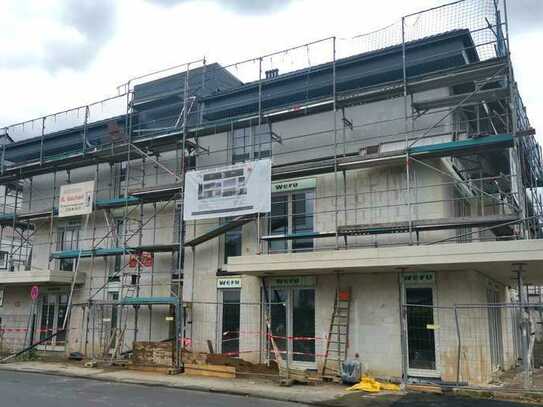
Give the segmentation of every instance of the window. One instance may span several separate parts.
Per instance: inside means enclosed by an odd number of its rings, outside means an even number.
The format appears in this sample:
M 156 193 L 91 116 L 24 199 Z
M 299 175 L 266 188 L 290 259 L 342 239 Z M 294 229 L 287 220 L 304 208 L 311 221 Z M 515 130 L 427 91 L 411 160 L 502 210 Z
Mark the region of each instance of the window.
M 224 236 L 224 264 L 228 264 L 227 263 L 228 256 L 229 257 L 241 256 L 242 250 L 242 225 L 232 230 L 226 232 Z M 230 219 L 227 220 L 230 221 Z
M 271 152 L 272 148 L 271 143 L 271 128 L 267 125 L 262 125 L 255 128 L 254 131 L 255 140 L 254 145 L 255 145 L 254 152 L 254 159 L 261 159 L 266 158 L 271 156 Z
M 115 247 L 123 247 L 123 237 L 125 232 L 124 229 L 124 223 L 123 219 L 115 219 L 115 230 L 114 241 Z M 109 281 L 111 282 L 116 281 L 120 281 L 120 273 L 122 266 L 123 255 L 118 255 L 114 257 L 114 265 L 113 272 L 110 272 Z
M 250 135 L 251 128 L 244 128 L 240 129 L 237 129 L 232 132 L 232 163 L 242 162 L 250 159 L 251 138 Z
M 79 232 L 80 228 L 79 225 L 66 225 L 58 229 L 57 251 L 69 251 L 78 249 L 79 236 Z M 74 264 L 76 259 L 72 258 L 60 259 L 60 271 L 73 271 Z
M 5 213 L 13 212 L 15 209 L 20 210 L 23 205 L 23 189 L 22 185 L 9 185 L 7 186 L 0 186 L 0 199 L 1 211 Z
M 111 176 L 113 184 L 113 195 L 119 197 L 125 196 L 126 190 L 127 175 L 130 170 L 130 178 L 133 174 L 131 173 L 133 166 L 128 170 L 128 163 L 123 161 L 112 166 Z
M 183 239 L 184 233 L 183 211 L 183 207 L 181 203 L 177 201 L 174 216 L 174 239 L 175 243 L 179 243 Z M 177 250 L 172 262 L 175 261 L 175 264 L 172 264 L 172 269 L 174 272 L 175 278 L 179 278 L 179 275 L 183 274 L 184 260 L 184 250 Z
M 249 160 L 266 158 L 271 156 L 271 130 L 269 125 L 261 125 L 261 126 L 237 129 L 232 131 L 232 162 L 234 163 L 243 162 Z
M 269 219 L 269 230 L 270 235 L 285 235 L 285 239 L 281 239 L 271 240 L 269 244 L 269 251 L 272 253 L 277 252 L 313 250 L 313 238 L 309 237 L 295 237 L 314 232 L 314 191 L 308 190 L 306 191 L 298 191 L 290 193 L 272 194 L 271 211 Z M 293 239 L 287 239 L 286 235 L 293 235 Z
M 119 173 L 119 180 L 120 182 L 124 182 L 126 179 L 128 169 L 127 171 L 128 164 L 126 163 L 128 162 L 123 161 L 120 166 Z
M 197 156 L 193 154 L 191 154 L 185 157 L 185 171 L 193 170 L 196 169 L 196 160 Z
M 221 327 L 220 335 L 221 335 L 220 341 L 221 347 L 220 352 L 229 356 L 235 357 L 239 357 L 240 315 L 240 289 L 221 289 L 220 291 L 222 298 Z
M 455 214 L 455 216 L 462 217 L 471 215 L 471 211 L 470 198 L 466 198 L 460 191 L 455 189 L 454 194 L 455 201 L 453 203 Z M 456 241 L 459 243 L 467 242 L 471 242 L 473 237 L 471 233 L 472 229 L 468 226 L 456 228 L 456 234 L 457 236 Z
M 8 266 L 9 252 L 5 251 L 0 251 L 0 270 L 7 270 Z
M 117 329 L 118 319 L 118 314 L 117 303 L 119 299 L 119 293 L 115 291 L 109 291 L 108 294 L 108 298 L 111 303 L 111 309 L 110 318 L 109 325 L 110 323 L 109 331 L 110 337 L 109 339 L 110 343 L 114 344 L 116 340 Z
M 292 234 L 298 234 L 309 233 L 313 232 L 314 192 L 309 192 L 292 193 Z M 299 250 L 309 250 L 313 249 L 313 238 L 302 238 L 292 240 L 292 248 L 294 251 Z
M 289 195 L 285 194 L 279 195 L 272 195 L 271 202 L 271 210 L 269 223 L 270 233 L 272 235 L 286 235 L 288 232 L 288 218 Z M 280 252 L 288 250 L 288 241 L 285 239 L 281 240 L 271 240 L 269 250 L 275 252 Z

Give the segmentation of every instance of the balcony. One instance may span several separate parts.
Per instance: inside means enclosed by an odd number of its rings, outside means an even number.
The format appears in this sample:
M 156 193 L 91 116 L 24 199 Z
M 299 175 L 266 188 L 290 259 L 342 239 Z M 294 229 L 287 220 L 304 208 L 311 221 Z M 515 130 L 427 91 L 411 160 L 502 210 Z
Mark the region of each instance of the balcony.
M 414 271 L 435 271 L 444 270 L 451 271 L 476 270 L 508 285 L 511 285 L 512 271 L 517 270 L 519 262 L 523 264 L 524 278 L 529 284 L 538 285 L 543 284 L 543 239 L 521 240 L 477 242 L 459 244 L 441 244 L 417 246 L 362 248 L 346 250 L 332 250 L 296 253 L 240 256 L 228 258 L 227 272 L 259 276 L 268 276 L 294 274 L 299 275 L 306 274 L 310 275 L 338 273 L 376 273 L 397 272 L 403 269 Z
M 73 277 L 73 272 L 44 270 L 29 270 L 31 271 L 0 272 L 0 285 L 60 285 L 71 285 Z M 76 284 L 83 284 L 86 277 L 84 272 L 78 272 Z

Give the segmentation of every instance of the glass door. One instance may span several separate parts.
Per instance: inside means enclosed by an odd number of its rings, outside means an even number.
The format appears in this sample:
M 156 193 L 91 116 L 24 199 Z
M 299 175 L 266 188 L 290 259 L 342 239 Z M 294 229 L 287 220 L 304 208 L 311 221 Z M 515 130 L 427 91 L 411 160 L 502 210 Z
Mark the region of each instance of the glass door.
M 272 342 L 270 339 L 269 350 L 271 359 L 276 359 L 276 353 L 279 352 L 282 358 L 285 358 L 287 349 L 288 327 L 287 313 L 288 297 L 288 291 L 284 289 L 271 289 L 271 294 L 269 298 L 270 303 L 269 308 L 271 335 Z
M 408 366 L 408 372 L 410 376 L 429 377 L 439 377 L 437 366 L 435 332 L 436 327 L 433 308 L 434 302 L 432 287 L 410 287 L 408 285 L 405 289 L 405 298 L 407 306 Z
M 501 309 L 500 307 L 490 305 L 487 310 L 489 327 L 489 338 L 491 362 L 492 371 L 494 372 L 502 368 L 504 363 L 503 356 L 502 318 Z M 489 287 L 487 290 L 487 300 L 489 304 L 494 304 L 499 303 L 499 295 L 496 289 Z
M 314 206 L 315 194 L 313 190 L 306 190 L 306 191 L 287 193 L 273 193 L 271 200 L 271 209 L 268 226 L 270 235 L 282 236 L 282 238 L 278 238 L 269 242 L 268 250 L 270 254 L 274 253 L 306 251 L 313 250 L 314 242 L 312 235 L 314 231 Z M 286 236 L 291 234 L 291 239 Z
M 110 352 L 115 343 L 116 343 L 118 323 L 118 309 L 119 291 L 108 291 L 107 296 L 110 305 L 106 307 L 106 317 L 104 320 L 105 322 L 103 330 L 103 340 L 106 345 L 106 349 Z
M 64 322 L 65 317 L 67 312 L 68 300 L 68 294 L 57 295 L 56 325 L 56 330 L 60 330 L 55 338 L 53 338 L 55 342 L 55 346 L 64 346 L 66 338 L 66 331 L 62 330 Z
M 306 367 L 313 367 L 315 362 L 315 290 L 311 288 L 287 288 L 275 289 L 271 289 L 269 309 L 271 333 L 274 343 L 269 343 L 269 352 L 270 358 L 275 359 L 275 353 L 279 352 L 284 361 L 288 350 L 289 363 Z
M 42 298 L 41 314 L 40 323 L 40 328 L 39 335 L 40 341 L 45 339 L 53 333 L 54 326 L 55 320 L 55 295 L 47 295 Z M 48 340 L 45 344 L 52 345 L 52 340 Z
M 48 294 L 43 297 L 42 301 L 39 330 L 39 336 L 40 340 L 44 340 L 53 334 L 62 329 L 67 310 L 68 300 L 68 294 Z M 66 331 L 59 331 L 56 336 L 49 339 L 43 344 L 46 346 L 64 346 L 66 338 Z
M 315 362 L 315 289 L 292 289 L 292 348 L 292 360 L 296 362 Z
M 222 304 L 221 323 L 222 327 L 221 332 L 221 353 L 234 357 L 239 357 L 240 320 L 240 289 L 222 289 Z

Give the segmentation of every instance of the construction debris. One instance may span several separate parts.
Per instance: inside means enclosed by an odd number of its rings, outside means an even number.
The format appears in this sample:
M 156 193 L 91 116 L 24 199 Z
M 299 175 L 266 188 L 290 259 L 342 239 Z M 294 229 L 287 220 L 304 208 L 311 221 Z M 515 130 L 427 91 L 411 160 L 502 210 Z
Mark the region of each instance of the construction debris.
M 214 377 L 221 378 L 232 379 L 236 377 L 236 368 L 232 367 L 219 365 L 201 364 L 185 364 L 184 369 L 185 374 L 196 376 Z
M 170 342 L 134 342 L 133 347 L 133 361 L 135 366 L 156 366 L 171 367 L 173 362 L 175 346 Z
M 264 376 L 277 377 L 278 373 L 278 369 L 277 364 L 272 360 L 269 365 L 263 364 L 255 364 L 238 358 L 234 358 L 226 355 L 218 354 L 208 354 L 206 358 L 206 362 L 211 365 L 221 365 L 233 367 L 236 369 L 236 375 L 241 376 L 251 374 Z

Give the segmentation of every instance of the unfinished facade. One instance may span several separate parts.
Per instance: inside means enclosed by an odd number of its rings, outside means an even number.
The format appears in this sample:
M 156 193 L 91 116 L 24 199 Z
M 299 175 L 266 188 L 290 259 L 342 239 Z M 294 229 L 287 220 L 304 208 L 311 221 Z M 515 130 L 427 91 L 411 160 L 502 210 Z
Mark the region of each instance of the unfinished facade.
M 3 132 L 15 141 L 2 144 L 0 182 L 5 191 L 15 191 L 0 217 L 8 267 L 0 275 L 3 352 L 14 351 L 37 341 L 41 350 L 81 352 L 90 358 L 119 358 L 128 355 L 136 342 L 171 341 L 173 364 L 181 366 L 181 351 L 220 353 L 258 363 L 275 362 L 330 377 L 337 374 L 339 362 L 358 353 L 367 371 L 380 376 L 430 378 L 479 384 L 489 382 L 497 372 L 510 369 L 526 356 L 526 339 L 512 322 L 515 309 L 494 309 L 487 304 L 512 304 L 512 289 L 542 284 L 539 271 L 543 261 L 540 195 L 537 191 L 542 179 L 541 153 L 517 89 L 510 60 L 506 13 L 494 0 L 466 0 L 408 16 L 385 29 L 347 41 L 330 38 L 228 66 L 197 61 L 128 81 L 115 98 L 5 128 Z M 183 185 L 187 171 L 218 168 L 242 162 L 270 159 L 272 163 L 271 212 L 193 221 L 183 219 Z M 62 214 L 61 187 L 79 188 L 92 205 L 89 211 L 77 215 Z M 31 300 L 29 287 L 39 285 L 39 298 Z

